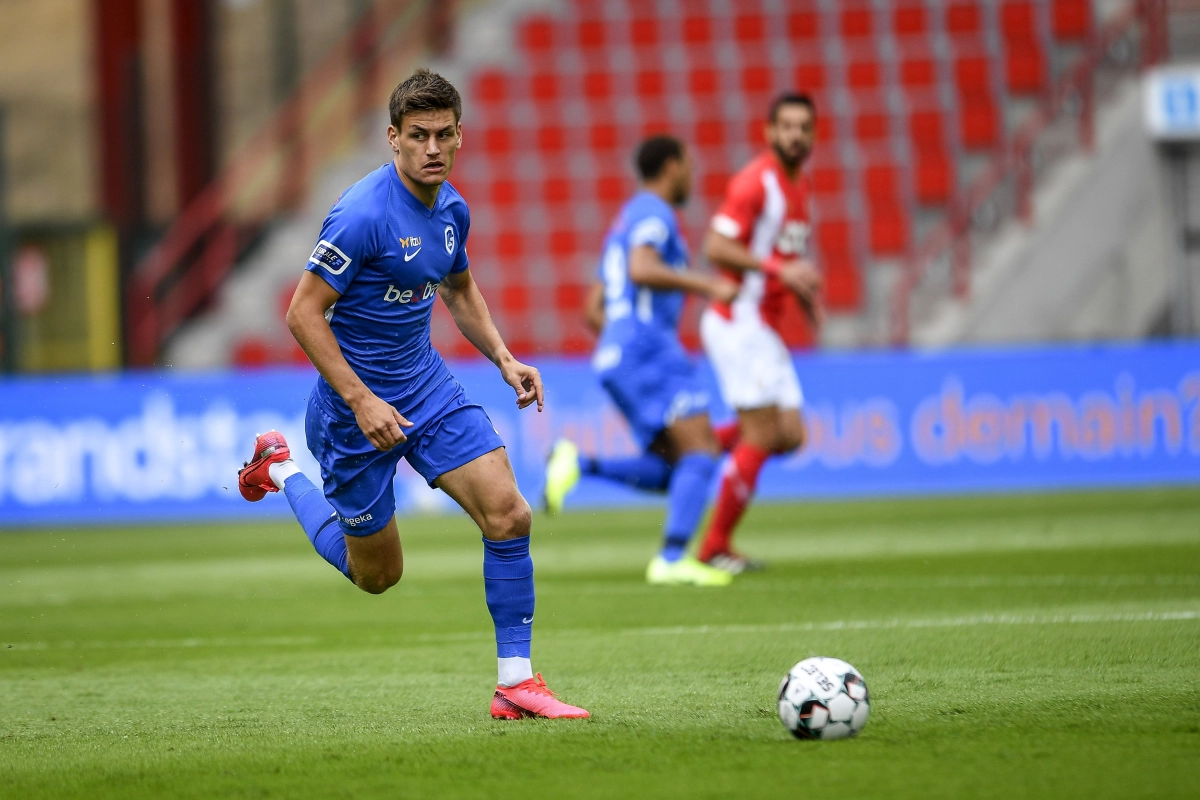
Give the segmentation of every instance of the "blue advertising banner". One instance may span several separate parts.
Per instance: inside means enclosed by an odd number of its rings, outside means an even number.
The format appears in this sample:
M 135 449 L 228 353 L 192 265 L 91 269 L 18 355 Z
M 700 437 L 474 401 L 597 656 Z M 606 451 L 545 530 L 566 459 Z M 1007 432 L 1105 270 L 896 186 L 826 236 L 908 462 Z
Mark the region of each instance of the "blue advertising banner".
M 773 499 L 943 493 L 1200 483 L 1200 344 L 1145 345 L 799 355 L 795 361 L 804 387 L 810 442 L 802 452 L 771 461 L 760 482 L 760 496 Z M 132 373 L 102 377 L 17 378 L 0 382 L 0 525 L 121 523 L 157 519 L 195 520 L 289 514 L 285 499 L 275 494 L 256 504 L 245 503 L 236 490 L 236 471 L 249 454 L 255 433 L 275 427 L 287 435 L 303 471 L 319 481 L 316 465 L 303 446 L 303 413 L 315 373 L 300 370 L 241 373 Z M 543 460 L 557 436 L 569 436 L 586 452 L 615 456 L 636 450 L 626 426 L 602 392 L 585 360 L 539 360 L 549 394 L 546 412 L 516 411 L 513 394 L 490 364 L 474 362 L 451 365 L 473 399 L 485 406 L 508 447 L 522 489 L 532 502 L 539 496 Z M 455 506 L 402 463 L 395 484 L 399 508 L 408 512 L 449 510 Z M 655 501 L 651 497 L 586 478 L 569 505 L 580 508 Z

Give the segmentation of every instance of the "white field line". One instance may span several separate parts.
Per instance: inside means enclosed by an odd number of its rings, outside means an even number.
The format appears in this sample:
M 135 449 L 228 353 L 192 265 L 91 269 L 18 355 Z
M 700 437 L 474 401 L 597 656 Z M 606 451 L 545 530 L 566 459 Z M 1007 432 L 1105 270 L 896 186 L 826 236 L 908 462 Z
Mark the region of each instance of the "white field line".
M 1095 614 L 1021 615 L 991 614 L 944 618 L 865 620 L 842 620 L 814 623 L 790 623 L 759 625 L 740 624 L 628 628 L 613 631 L 569 630 L 543 632 L 540 636 L 552 638 L 590 637 L 607 635 L 648 636 L 817 632 L 898 629 L 955 628 L 994 625 L 1036 625 L 1167 622 L 1200 620 L 1200 610 L 1182 610 L 1162 612 Z M 317 637 L 266 637 L 257 639 L 239 638 L 203 638 L 114 641 L 83 641 L 0 643 L 0 653 L 7 649 L 25 651 L 91 649 L 147 649 L 300 646 L 318 644 Z M 390 643 L 396 645 L 482 640 L 488 635 L 485 631 L 418 635 L 406 641 L 373 639 L 362 644 L 373 646 Z
M 943 628 L 970 627 L 992 625 L 1043 625 L 1188 621 L 1200 619 L 1200 610 L 1105 614 L 1018 615 L 992 614 L 945 618 L 868 620 L 842 620 L 820 623 L 788 623 L 769 625 L 684 626 L 626 629 L 619 632 L 626 635 L 701 635 L 713 633 L 772 633 L 859 630 Z
M 152 639 L 117 641 L 94 640 L 88 641 L 78 641 L 68 640 L 53 642 L 0 643 L 0 654 L 7 650 L 42 651 L 40 650 L 129 649 L 214 648 L 264 647 L 308 645 L 318 642 L 315 637 L 265 637 L 256 639 L 246 638 L 197 638 L 175 639 Z

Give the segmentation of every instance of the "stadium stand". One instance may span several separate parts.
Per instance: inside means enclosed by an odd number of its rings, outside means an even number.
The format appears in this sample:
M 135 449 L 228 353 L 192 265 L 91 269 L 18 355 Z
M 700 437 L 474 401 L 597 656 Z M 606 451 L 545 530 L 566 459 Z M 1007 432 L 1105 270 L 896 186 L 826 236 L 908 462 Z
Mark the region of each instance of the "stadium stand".
M 694 198 L 683 219 L 694 250 L 729 178 L 761 145 L 762 118 L 772 96 L 787 89 L 812 93 L 820 109 L 817 151 L 808 168 L 814 194 L 813 245 L 827 275 L 827 300 L 834 314 L 849 317 L 881 313 L 870 289 L 871 273 L 908 257 L 923 233 L 945 217 L 979 166 L 1000 153 L 1036 99 L 1046 96 L 1096 22 L 1092 0 L 656 0 L 652 2 L 571 0 L 516 19 L 512 50 L 489 61 L 475 55 L 462 86 L 466 95 L 465 142 L 452 180 L 472 205 L 473 225 L 468 246 L 476 274 L 509 345 L 517 352 L 581 354 L 592 348 L 580 314 L 605 227 L 635 185 L 629 154 L 641 136 L 662 131 L 678 134 L 692 146 L 697 169 Z M 281 324 L 229 344 L 232 360 L 248 365 L 296 357 Z M 475 356 L 439 307 L 434 340 L 447 356 Z M 786 337 L 793 346 L 809 345 L 813 337 L 794 308 Z M 685 341 L 696 343 L 694 306 L 685 319 Z

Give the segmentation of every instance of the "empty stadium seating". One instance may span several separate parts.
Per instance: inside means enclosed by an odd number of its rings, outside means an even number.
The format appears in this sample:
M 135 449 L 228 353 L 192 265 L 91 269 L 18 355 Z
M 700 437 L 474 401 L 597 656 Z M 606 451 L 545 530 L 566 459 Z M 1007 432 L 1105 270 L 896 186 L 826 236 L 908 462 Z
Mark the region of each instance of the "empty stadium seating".
M 773 95 L 792 88 L 813 94 L 819 106 L 818 147 L 807 171 L 813 187 L 815 253 L 827 273 L 827 301 L 836 310 L 854 312 L 863 303 L 863 274 L 880 260 L 903 258 L 917 239 L 914 220 L 943 210 L 961 188 L 967 158 L 1003 147 L 1013 98 L 1038 98 L 1051 84 L 1052 48 L 1086 38 L 1093 26 L 1091 0 L 567 0 L 553 13 L 532 13 L 516 21 L 514 54 L 470 74 L 464 122 L 465 142 L 453 180 L 471 204 L 474 219 L 468 249 L 498 323 L 514 351 L 581 353 L 591 349 L 580 312 L 606 226 L 635 185 L 630 154 L 641 137 L 657 131 L 673 132 L 691 145 L 697 169 L 693 201 L 682 217 L 694 251 L 730 176 L 762 146 L 763 117 Z M 463 356 L 473 352 L 458 336 L 450 336 L 443 310 L 434 335 L 445 352 Z M 797 314 L 788 340 L 801 345 L 812 339 Z M 263 358 L 261 348 L 248 347 L 247 358 Z

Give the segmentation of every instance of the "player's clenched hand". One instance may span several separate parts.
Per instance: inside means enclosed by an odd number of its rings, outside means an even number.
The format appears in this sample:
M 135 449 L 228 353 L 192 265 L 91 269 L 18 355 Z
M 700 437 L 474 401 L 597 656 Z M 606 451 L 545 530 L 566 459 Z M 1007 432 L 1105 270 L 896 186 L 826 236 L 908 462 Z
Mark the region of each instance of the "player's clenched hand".
M 386 451 L 405 441 L 406 437 L 402 429 L 414 425 L 389 404 L 372 394 L 355 406 L 354 410 L 357 423 L 370 443 L 378 450 Z
M 708 293 L 709 298 L 715 303 L 728 305 L 736 299 L 739 289 L 737 284 L 724 278 L 718 277 L 713 280 Z
M 816 297 L 820 292 L 823 286 L 823 277 L 819 270 L 810 262 L 802 260 L 792 260 L 783 264 L 779 271 L 779 279 L 785 286 L 802 299 L 811 299 Z
M 510 358 L 499 366 L 505 382 L 516 390 L 518 408 L 524 409 L 536 401 L 539 412 L 543 410 L 544 402 L 544 392 L 540 372 L 533 367 Z
M 824 309 L 822 301 L 823 277 L 819 270 L 809 261 L 801 260 L 793 260 L 784 264 L 779 272 L 780 281 L 797 296 L 803 310 L 815 329 L 819 330 L 824 324 Z

